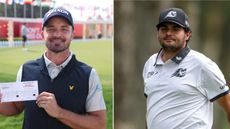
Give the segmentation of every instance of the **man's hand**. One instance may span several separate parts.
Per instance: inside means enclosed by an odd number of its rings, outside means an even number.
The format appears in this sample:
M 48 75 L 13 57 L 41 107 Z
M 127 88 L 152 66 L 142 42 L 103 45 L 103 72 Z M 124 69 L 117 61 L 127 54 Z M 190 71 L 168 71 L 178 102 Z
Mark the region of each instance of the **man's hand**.
M 78 114 L 67 110 L 62 108 L 58 105 L 54 94 L 47 92 L 42 92 L 39 96 L 38 94 L 37 100 L 36 102 L 39 107 L 44 109 L 47 113 L 48 115 L 57 119 L 63 123 L 64 124 L 74 129 L 105 129 L 106 127 L 106 112 L 105 110 L 101 110 L 92 112 L 88 112 L 87 114 L 83 115 Z
M 44 109 L 48 114 L 49 115 L 52 117 L 56 117 L 54 118 L 58 117 L 59 114 L 61 110 L 61 106 L 60 108 L 59 105 L 58 105 L 54 94 L 47 92 L 43 92 L 37 97 L 37 101 L 36 102 L 39 107 Z

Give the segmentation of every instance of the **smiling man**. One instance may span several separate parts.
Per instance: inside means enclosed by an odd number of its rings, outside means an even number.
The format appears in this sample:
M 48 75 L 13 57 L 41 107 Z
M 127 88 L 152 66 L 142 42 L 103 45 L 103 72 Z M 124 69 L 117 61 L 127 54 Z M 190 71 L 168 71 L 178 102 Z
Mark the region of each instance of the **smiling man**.
M 3 103 L 0 104 L 0 113 L 4 115 L 15 115 L 21 113 L 24 109 L 24 118 L 23 129 L 100 129 L 106 129 L 106 109 L 102 91 L 102 87 L 98 76 L 95 69 L 77 60 L 74 54 L 70 51 L 69 47 L 73 38 L 74 26 L 72 17 L 69 11 L 63 8 L 55 8 L 47 12 L 44 17 L 42 29 L 43 29 L 43 35 L 47 49 L 41 58 L 26 63 L 19 69 L 17 80 L 20 81 L 26 81 L 37 80 L 38 82 L 39 94 L 36 101 L 13 102 Z
M 178 8 L 170 8 L 161 12 L 159 18 L 159 22 L 156 27 L 158 31 L 157 35 L 159 42 L 162 47 L 159 52 L 151 56 L 145 64 L 143 72 L 144 84 L 145 84 L 144 91 L 145 95 L 147 98 L 147 112 L 146 116 L 147 120 L 147 128 L 150 129 L 211 129 L 213 121 L 213 102 L 216 101 L 223 107 L 227 114 L 229 122 L 230 120 L 230 99 L 229 88 L 226 84 L 224 76 L 216 64 L 211 60 L 202 54 L 193 50 L 188 47 L 188 41 L 190 40 L 192 32 L 190 28 L 188 17 L 184 11 Z

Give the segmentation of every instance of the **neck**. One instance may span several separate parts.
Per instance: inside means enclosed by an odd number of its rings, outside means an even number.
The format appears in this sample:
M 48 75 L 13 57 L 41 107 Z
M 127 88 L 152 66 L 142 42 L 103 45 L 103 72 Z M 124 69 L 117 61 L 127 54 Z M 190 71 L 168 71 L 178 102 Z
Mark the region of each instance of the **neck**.
M 162 61 L 165 62 L 170 59 L 176 56 L 181 50 L 185 48 L 185 47 L 182 48 L 175 51 L 167 50 L 168 49 L 163 49 L 161 56 Z
M 47 50 L 45 54 L 47 58 L 57 65 L 59 65 L 63 63 L 68 57 L 70 54 L 69 50 L 63 51 L 64 52 L 55 53 L 51 51 Z
M 170 59 L 176 56 L 178 52 L 172 52 L 163 50 L 161 57 L 161 58 L 163 61 L 164 62 L 165 62 Z
M 170 50 L 165 48 L 164 50 L 164 47 L 161 55 L 161 57 L 162 61 L 165 62 L 170 59 L 176 56 L 181 50 L 185 48 L 187 44 L 185 43 L 182 48 L 175 50 Z

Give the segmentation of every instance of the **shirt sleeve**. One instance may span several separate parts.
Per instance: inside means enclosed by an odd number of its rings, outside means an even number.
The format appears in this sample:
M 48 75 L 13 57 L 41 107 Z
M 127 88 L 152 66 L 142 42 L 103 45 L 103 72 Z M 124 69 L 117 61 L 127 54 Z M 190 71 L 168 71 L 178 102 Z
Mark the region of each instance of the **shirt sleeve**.
M 201 86 L 205 93 L 205 94 L 210 101 L 212 102 L 221 97 L 222 96 L 226 95 L 229 91 L 229 87 L 226 85 L 226 81 L 223 74 L 217 65 L 217 64 L 210 60 L 208 62 L 204 64 L 201 71 L 201 75 L 203 80 L 203 84 Z
M 89 93 L 87 97 L 86 104 L 86 111 L 89 112 L 97 111 L 101 110 L 105 110 L 106 108 L 103 96 L 103 93 L 101 83 L 98 75 L 95 69 L 92 69 L 90 74 L 89 81 Z
M 147 87 L 146 86 L 146 80 L 147 76 L 146 76 L 148 64 L 148 61 L 147 61 L 144 66 L 142 74 L 144 85 L 144 96 L 147 97 L 148 97 L 148 91 L 149 91 Z
M 18 71 L 17 75 L 16 82 L 21 82 L 22 78 L 22 65 L 21 65 Z

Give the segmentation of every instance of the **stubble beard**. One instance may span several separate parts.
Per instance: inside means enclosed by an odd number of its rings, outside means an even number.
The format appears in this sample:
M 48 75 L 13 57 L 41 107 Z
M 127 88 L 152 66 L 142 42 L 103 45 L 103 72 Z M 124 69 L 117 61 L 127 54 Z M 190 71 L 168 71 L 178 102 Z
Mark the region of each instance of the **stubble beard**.
M 68 49 L 69 48 L 69 44 L 64 43 L 67 41 L 63 40 L 62 39 L 61 43 L 55 43 L 51 41 L 47 41 L 46 43 L 46 47 L 49 48 L 47 49 L 55 53 L 59 53 L 64 51 Z
M 57 54 L 58 53 L 65 51 L 67 48 L 61 49 L 54 49 L 50 48 L 52 49 L 48 48 L 49 50 Z
M 163 40 L 159 40 L 160 44 L 165 51 L 172 52 L 176 52 L 182 49 L 183 48 L 184 48 L 185 43 L 186 45 L 186 41 L 182 40 L 184 41 L 179 42 L 179 40 L 177 43 L 175 39 L 174 42 L 175 43 L 167 43 L 167 42 Z
M 161 43 L 162 48 L 166 51 L 175 52 L 183 48 L 183 46 L 181 45 L 167 45 L 163 43 Z

